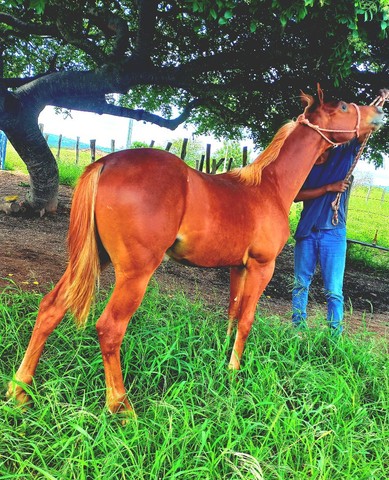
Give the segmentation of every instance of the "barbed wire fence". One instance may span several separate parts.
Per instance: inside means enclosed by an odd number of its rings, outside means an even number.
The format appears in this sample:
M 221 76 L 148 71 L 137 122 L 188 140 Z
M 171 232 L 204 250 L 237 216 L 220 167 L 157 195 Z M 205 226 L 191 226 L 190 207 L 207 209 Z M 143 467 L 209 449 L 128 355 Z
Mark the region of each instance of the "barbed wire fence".
M 372 184 L 372 178 L 367 175 L 353 180 L 348 201 L 347 210 L 347 219 L 348 231 L 352 232 L 347 242 L 375 248 L 385 251 L 389 251 L 389 187 L 376 185 Z M 360 232 L 364 240 L 362 241 L 355 232 Z

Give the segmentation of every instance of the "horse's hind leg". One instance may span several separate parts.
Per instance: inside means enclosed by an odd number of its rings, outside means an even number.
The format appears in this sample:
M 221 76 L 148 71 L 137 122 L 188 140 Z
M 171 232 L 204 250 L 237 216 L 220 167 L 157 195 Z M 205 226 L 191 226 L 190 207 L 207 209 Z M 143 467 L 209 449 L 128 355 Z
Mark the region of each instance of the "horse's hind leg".
M 65 306 L 66 273 L 51 292 L 45 296 L 41 302 L 33 331 L 28 346 L 21 364 L 13 379 L 9 384 L 7 393 L 7 397 L 14 398 L 21 405 L 29 403 L 29 398 L 24 389 L 24 384 L 31 384 L 37 365 L 48 337 L 51 333 L 62 320 L 67 310 Z
M 232 267 L 230 270 L 230 294 L 228 314 L 228 324 L 227 335 L 231 336 L 233 328 L 235 323 L 239 317 L 240 310 L 244 287 L 246 275 L 246 267 Z
M 128 413 L 132 413 L 132 409 L 126 395 L 121 368 L 120 359 L 120 348 L 129 320 L 140 304 L 143 298 L 149 280 L 155 268 L 147 273 L 143 272 L 139 274 L 135 272 L 121 272 L 116 274 L 116 284 L 111 297 L 102 315 L 96 325 L 104 365 L 106 385 L 106 397 L 108 409 L 113 413 L 119 412 Z

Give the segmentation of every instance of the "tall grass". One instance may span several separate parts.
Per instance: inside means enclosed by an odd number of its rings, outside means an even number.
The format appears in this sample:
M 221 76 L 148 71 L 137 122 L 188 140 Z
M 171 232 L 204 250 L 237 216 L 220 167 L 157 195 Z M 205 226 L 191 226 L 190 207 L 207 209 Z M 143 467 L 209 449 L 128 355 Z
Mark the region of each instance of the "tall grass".
M 241 371 L 233 374 L 226 369 L 231 346 L 226 340 L 224 315 L 207 309 L 199 302 L 190 302 L 182 295 L 171 297 L 160 294 L 155 284 L 148 290 L 145 300 L 129 326 L 122 348 L 122 362 L 125 382 L 138 417 L 123 427 L 118 419 L 105 411 L 103 368 L 92 318 L 85 330 L 76 330 L 69 318 L 65 319 L 50 338 L 39 366 L 34 383 L 29 389 L 35 405 L 24 414 L 9 401 L 0 402 L 0 478 L 5 479 L 173 479 L 271 479 L 382 480 L 387 478 L 388 386 L 386 358 L 379 342 L 367 333 L 341 339 L 336 344 L 318 324 L 302 338 L 276 318 L 265 318 L 259 313 L 248 342 Z M 4 389 L 22 355 L 28 341 L 40 295 L 11 290 L 2 295 L 0 303 L 0 347 L 1 383 Z M 96 306 L 95 317 L 99 314 L 103 306 L 103 301 Z

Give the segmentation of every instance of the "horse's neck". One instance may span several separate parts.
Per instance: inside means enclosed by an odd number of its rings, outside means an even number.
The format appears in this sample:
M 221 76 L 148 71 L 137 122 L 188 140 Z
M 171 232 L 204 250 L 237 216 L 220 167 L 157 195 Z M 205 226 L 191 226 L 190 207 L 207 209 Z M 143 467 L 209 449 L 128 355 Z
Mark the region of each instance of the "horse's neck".
M 266 168 L 263 172 L 262 182 L 271 182 L 278 190 L 278 194 L 286 211 L 288 211 L 297 195 L 316 160 L 326 147 L 325 141 L 314 131 L 299 124 L 286 140 L 276 160 Z

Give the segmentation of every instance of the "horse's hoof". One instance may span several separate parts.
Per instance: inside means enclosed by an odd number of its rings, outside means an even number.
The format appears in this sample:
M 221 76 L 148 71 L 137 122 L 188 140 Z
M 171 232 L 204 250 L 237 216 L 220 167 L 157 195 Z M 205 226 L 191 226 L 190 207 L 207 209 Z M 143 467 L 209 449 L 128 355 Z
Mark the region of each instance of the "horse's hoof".
M 122 402 L 109 405 L 107 406 L 111 414 L 117 415 L 120 420 L 123 427 L 132 421 L 137 419 L 137 416 L 134 410 L 126 398 Z
M 132 409 L 130 410 L 124 410 L 117 413 L 119 414 L 117 414 L 123 427 L 137 420 L 137 416 L 134 410 Z
M 13 382 L 9 382 L 8 389 L 6 393 L 6 398 L 10 400 L 13 400 L 17 406 L 22 408 L 24 410 L 31 406 L 32 402 L 30 398 L 24 390 Z

